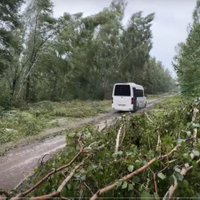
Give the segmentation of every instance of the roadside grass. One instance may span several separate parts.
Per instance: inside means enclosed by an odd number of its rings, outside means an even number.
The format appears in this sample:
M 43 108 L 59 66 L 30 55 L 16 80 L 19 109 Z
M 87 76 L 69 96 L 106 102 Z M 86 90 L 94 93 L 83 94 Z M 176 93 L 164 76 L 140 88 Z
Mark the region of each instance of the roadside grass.
M 78 120 L 81 118 L 88 118 L 104 113 L 111 111 L 111 101 L 83 101 L 61 102 L 54 102 L 44 101 L 46 102 L 41 102 L 29 105 L 25 108 L 21 109 L 13 109 L 9 111 L 0 111 L 0 152 L 2 147 L 9 143 L 15 143 L 26 138 L 29 138 L 37 136 L 44 130 L 50 128 L 58 127 L 57 119 L 63 118 L 66 120 L 63 122 L 69 122 Z
M 175 96 L 168 97 L 164 99 L 163 99 L 161 103 L 156 104 L 154 108 L 155 108 L 154 111 L 157 109 L 160 109 L 168 111 L 169 110 L 174 110 L 171 108 L 176 108 L 181 105 L 184 105 L 192 102 L 190 101 L 192 100 L 186 99 L 182 96 L 178 95 L 173 95 Z
M 169 95 L 177 96 L 177 93 L 170 92 L 172 93 L 165 93 L 159 94 L 155 94 L 151 95 L 153 94 L 148 94 L 146 95 L 148 100 L 152 100 L 161 98 L 165 96 L 171 96 Z
M 148 95 L 150 94 L 146 95 L 148 100 L 153 100 L 161 97 L 159 96 L 161 95 Z
M 36 116 L 41 116 L 41 115 L 49 118 L 64 117 L 79 118 L 92 117 L 98 114 L 103 113 L 109 112 L 111 109 L 111 102 L 109 101 L 77 101 L 65 102 L 57 103 L 59 102 L 55 102 L 43 101 L 45 102 L 41 102 L 30 105 L 29 109 L 30 113 L 31 113 Z

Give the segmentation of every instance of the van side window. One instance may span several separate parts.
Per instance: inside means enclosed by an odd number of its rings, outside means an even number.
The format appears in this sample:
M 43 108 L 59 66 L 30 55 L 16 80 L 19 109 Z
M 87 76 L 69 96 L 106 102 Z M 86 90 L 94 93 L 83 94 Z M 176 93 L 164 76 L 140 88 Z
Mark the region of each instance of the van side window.
M 144 91 L 143 90 L 135 89 L 134 87 L 134 96 L 137 97 L 143 97 L 144 95 Z

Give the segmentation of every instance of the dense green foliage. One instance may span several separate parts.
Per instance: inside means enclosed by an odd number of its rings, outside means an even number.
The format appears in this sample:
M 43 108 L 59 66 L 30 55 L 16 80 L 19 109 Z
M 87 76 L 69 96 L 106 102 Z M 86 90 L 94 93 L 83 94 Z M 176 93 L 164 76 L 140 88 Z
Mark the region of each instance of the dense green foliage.
M 8 81 L 4 80 L 4 78 L 6 75 L 8 69 L 16 60 L 15 54 L 19 54 L 20 50 L 21 52 L 21 48 L 22 42 L 20 45 L 19 41 L 18 32 L 19 34 L 21 27 L 22 29 L 21 19 L 19 13 L 19 9 L 23 1 L 24 0 L 2 0 L 0 3 L 0 92 L 1 90 L 0 97 L 0 106 L 4 106 L 5 107 L 9 106 L 10 102 L 10 89 L 8 85 Z
M 200 125 L 200 117 L 199 112 L 192 123 L 193 109 L 197 107 L 200 111 L 200 102 L 191 103 L 183 101 L 179 98 L 165 100 L 165 103 L 158 105 L 156 109 L 150 112 L 135 116 L 128 116 L 115 124 L 115 125 L 100 133 L 90 127 L 67 135 L 67 147 L 62 153 L 45 165 L 43 165 L 37 170 L 35 175 L 30 180 L 25 182 L 25 187 L 29 187 L 42 178 L 49 171 L 69 162 L 79 150 L 77 143 L 77 139 L 81 137 L 82 142 L 86 148 L 86 153 L 81 156 L 70 166 L 65 171 L 66 176 L 62 173 L 58 173 L 53 176 L 35 191 L 33 195 L 48 194 L 56 190 L 63 180 L 75 166 L 78 163 L 88 155 L 90 155 L 89 159 L 85 161 L 83 166 L 77 171 L 72 179 L 67 185 L 61 195 L 67 197 L 88 198 L 98 190 L 128 174 L 144 165 L 150 160 L 171 151 L 178 143 L 180 146 L 175 153 L 163 159 L 159 159 L 155 162 L 142 173 L 127 181 L 119 181 L 116 188 L 106 193 L 103 197 L 122 198 L 129 197 L 156 198 L 165 196 L 170 185 L 177 181 L 178 187 L 174 195 L 178 197 L 199 197 L 199 179 L 200 169 L 196 162 L 199 158 L 200 154 L 200 148 L 199 139 L 193 141 L 192 137 L 194 129 L 199 129 Z M 123 135 L 121 138 L 119 151 L 115 153 L 115 149 L 116 139 L 119 128 L 123 123 Z M 193 167 L 185 176 L 181 174 L 182 167 L 186 164 Z M 155 181 L 157 184 L 157 192 L 155 188 Z M 153 179 L 154 175 L 156 175 L 157 179 Z M 194 153 L 194 157 L 190 154 Z
M 144 85 L 148 93 L 159 93 L 168 91 L 173 86 L 173 82 L 169 72 L 165 70 L 161 63 L 151 58 L 149 53 L 152 47 L 152 40 L 151 25 L 153 21 L 154 14 L 143 16 L 141 12 L 134 13 L 128 22 L 127 26 L 123 26 L 122 21 L 126 4 L 124 0 L 114 0 L 111 5 L 95 15 L 83 17 L 82 13 L 72 14 L 66 13 L 58 19 L 53 17 L 53 5 L 51 0 L 30 0 L 21 17 L 18 17 L 19 14 L 18 9 L 21 4 L 21 0 L 14 0 L 11 7 L 11 1 L 2 1 L 0 4 L 2 25 L 0 35 L 0 49 L 5 53 L 1 53 L 0 60 L 1 65 L 0 88 L 0 105 L 7 107 L 11 105 L 15 105 L 19 106 L 25 102 L 35 102 L 43 100 L 54 100 L 89 99 L 102 99 L 106 97 L 110 97 L 113 83 L 127 81 L 136 82 Z M 6 17 L 9 5 L 13 15 Z M 7 24 L 10 28 L 7 32 L 6 26 Z
M 183 94 L 195 96 L 199 96 L 200 94 L 200 59 L 199 60 L 200 54 L 200 50 L 199 52 L 200 44 L 200 1 L 198 0 L 197 3 L 196 7 L 193 14 L 193 24 L 191 25 L 188 37 L 185 43 L 183 43 L 179 44 L 178 49 L 178 54 L 175 58 L 175 62 L 174 65 L 178 75 L 179 81 L 182 91 Z
M 23 0 L 2 0 L 0 4 L 0 75 L 7 66 L 8 68 L 8 62 L 12 61 L 12 51 L 18 51 L 18 46 L 17 41 L 15 37 L 15 35 L 21 24 L 20 23 L 19 11 L 20 5 L 21 5 Z
M 148 63 L 148 66 L 144 73 L 145 73 L 144 79 L 142 83 L 143 84 L 146 86 L 146 92 L 150 94 L 153 94 L 167 92 L 173 89 L 175 89 L 174 81 L 173 78 L 172 80 L 169 72 L 167 69 L 165 70 L 161 62 L 156 61 L 155 58 L 151 58 Z

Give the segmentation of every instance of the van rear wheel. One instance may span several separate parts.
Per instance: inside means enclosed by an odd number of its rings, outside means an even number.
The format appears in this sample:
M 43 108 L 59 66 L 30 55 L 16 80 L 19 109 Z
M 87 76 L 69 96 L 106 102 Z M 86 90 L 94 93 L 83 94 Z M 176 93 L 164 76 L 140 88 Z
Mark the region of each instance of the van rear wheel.
M 137 110 L 137 107 L 135 105 L 133 108 L 133 112 L 134 114 Z

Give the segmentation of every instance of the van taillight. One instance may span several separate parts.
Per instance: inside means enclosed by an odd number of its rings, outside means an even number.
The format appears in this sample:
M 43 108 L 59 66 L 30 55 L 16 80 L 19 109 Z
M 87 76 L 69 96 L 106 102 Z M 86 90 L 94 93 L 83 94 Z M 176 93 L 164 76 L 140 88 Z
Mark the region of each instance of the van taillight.
M 131 104 L 135 104 L 135 98 L 131 98 Z

